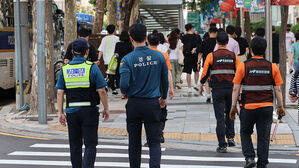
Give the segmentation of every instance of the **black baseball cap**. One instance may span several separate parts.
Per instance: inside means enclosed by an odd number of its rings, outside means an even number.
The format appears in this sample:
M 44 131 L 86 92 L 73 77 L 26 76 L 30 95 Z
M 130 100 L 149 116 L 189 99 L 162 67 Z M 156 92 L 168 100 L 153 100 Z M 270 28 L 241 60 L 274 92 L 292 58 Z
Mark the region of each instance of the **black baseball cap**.
M 86 40 L 83 38 L 79 38 L 75 40 L 72 44 L 72 49 L 75 55 L 84 55 L 88 49 L 89 48 L 87 40 Z

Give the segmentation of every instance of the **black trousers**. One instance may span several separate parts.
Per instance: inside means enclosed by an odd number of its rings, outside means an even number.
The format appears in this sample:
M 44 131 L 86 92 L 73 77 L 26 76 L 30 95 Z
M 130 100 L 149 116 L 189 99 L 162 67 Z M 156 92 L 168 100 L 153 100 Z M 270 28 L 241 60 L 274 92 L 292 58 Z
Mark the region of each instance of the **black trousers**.
M 94 168 L 94 164 L 96 156 L 96 147 L 98 143 L 98 134 L 99 114 L 97 108 L 85 107 L 81 110 L 73 113 L 67 114 L 67 119 L 69 138 L 70 149 L 72 168 L 82 168 L 82 147 L 83 143 L 82 138 L 84 141 L 85 148 L 83 164 L 83 168 Z
M 167 110 L 168 112 L 167 107 L 166 105 L 164 108 L 161 108 L 161 129 L 163 133 L 167 119 L 167 113 L 168 115 Z
M 127 129 L 129 136 L 129 152 L 130 168 L 140 168 L 141 160 L 141 142 L 142 122 L 144 122 L 145 129 L 146 133 L 146 136 L 149 148 L 150 158 L 149 164 L 150 168 L 160 168 L 161 156 L 161 148 L 160 144 L 161 130 L 161 110 L 160 105 L 158 99 L 131 98 L 129 98 L 126 105 L 127 125 Z
M 214 108 L 215 116 L 217 121 L 216 132 L 218 140 L 219 146 L 222 147 L 226 147 L 227 145 L 225 138 L 225 136 L 228 138 L 234 138 L 235 134 L 234 127 L 234 121 L 229 118 L 230 108 L 231 110 L 232 96 L 232 88 L 225 88 L 221 89 L 212 89 L 213 106 Z
M 241 135 L 241 139 L 242 149 L 243 155 L 247 158 L 255 158 L 255 154 L 254 149 L 252 142 L 251 136 L 253 132 L 254 124 L 256 124 L 257 136 L 257 153 L 258 159 L 257 166 L 258 168 L 262 168 L 266 166 L 269 162 L 268 161 L 269 149 L 270 139 L 270 135 L 272 120 L 273 111 L 273 107 L 272 106 L 270 107 L 266 107 L 254 109 L 255 110 L 242 109 L 240 113 L 241 129 L 240 131 Z

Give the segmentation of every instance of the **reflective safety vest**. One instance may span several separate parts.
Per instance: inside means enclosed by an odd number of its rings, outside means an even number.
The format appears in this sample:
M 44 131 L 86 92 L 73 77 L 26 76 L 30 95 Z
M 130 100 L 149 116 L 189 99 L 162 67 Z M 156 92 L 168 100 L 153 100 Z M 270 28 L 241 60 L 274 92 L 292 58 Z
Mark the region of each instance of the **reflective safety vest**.
M 77 107 L 88 106 L 95 107 L 98 103 L 99 105 L 99 97 L 96 91 L 95 83 L 94 85 L 90 81 L 90 71 L 93 64 L 92 62 L 88 61 L 87 61 L 80 64 L 67 64 L 62 67 L 63 75 L 65 83 L 66 89 L 66 107 Z
M 230 87 L 231 88 L 233 87 L 233 83 L 232 83 L 235 73 L 235 67 L 236 57 L 234 53 L 226 49 L 220 49 L 214 52 L 213 53 L 213 64 L 211 68 L 210 77 L 211 75 L 210 83 L 209 83 L 211 88 L 226 88 Z
M 245 66 L 245 75 L 243 79 L 242 80 L 242 91 L 241 100 L 243 105 L 250 103 L 268 103 L 266 102 L 272 103 L 273 101 L 273 85 L 276 85 L 275 84 L 272 73 L 272 63 L 264 59 L 250 59 L 244 62 Z

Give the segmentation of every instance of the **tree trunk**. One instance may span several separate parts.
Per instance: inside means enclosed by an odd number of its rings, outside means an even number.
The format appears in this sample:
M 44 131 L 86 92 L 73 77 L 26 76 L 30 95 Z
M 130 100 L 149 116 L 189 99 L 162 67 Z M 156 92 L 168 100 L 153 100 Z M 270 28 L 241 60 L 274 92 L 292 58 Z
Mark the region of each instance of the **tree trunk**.
M 250 47 L 251 41 L 251 37 L 250 22 L 250 16 L 248 11 L 246 11 L 245 14 L 245 27 L 244 25 L 245 29 L 245 30 L 247 41 Z
M 241 15 L 240 9 L 237 13 L 236 24 L 235 26 L 237 27 L 241 27 L 240 20 L 240 13 Z
M 284 82 L 281 89 L 282 89 L 283 101 L 283 106 L 285 106 L 286 92 L 286 40 L 286 33 L 288 17 L 288 8 L 289 10 L 288 6 L 281 6 L 281 26 L 279 40 L 280 38 L 279 42 L 280 50 L 279 49 L 280 61 L 280 71 L 282 78 Z
M 107 0 L 107 9 L 108 9 L 107 13 L 107 17 L 108 25 L 111 24 L 115 25 L 116 27 L 117 23 L 117 8 L 115 0 Z
M 121 1 L 120 2 L 120 15 L 119 28 L 119 32 L 123 32 L 121 31 L 124 30 L 128 31 L 129 29 L 129 25 L 131 13 L 131 10 L 134 4 L 135 0 L 123 0 Z
M 64 33 L 64 44 L 65 52 L 69 44 L 77 38 L 77 29 L 76 12 L 76 1 L 74 0 L 65 0 L 65 11 L 64 26 L 65 24 Z
M 54 68 L 53 61 L 52 57 L 54 56 L 53 53 L 53 28 L 52 5 L 52 0 L 46 0 L 45 3 L 46 8 L 45 11 L 45 24 L 46 22 L 45 29 L 45 33 L 46 55 L 47 53 L 46 62 L 46 71 L 47 75 L 46 77 L 47 85 L 46 83 L 47 95 L 47 114 L 52 114 L 56 113 L 55 107 L 54 96 Z
M 142 0 L 135 0 L 135 2 L 132 8 L 131 13 L 129 25 L 130 26 L 136 23 L 138 18 L 139 18 L 139 12 L 141 1 Z
M 32 82 L 30 100 L 30 109 L 29 113 L 32 114 L 37 114 L 38 108 L 37 110 L 38 102 L 38 87 L 37 80 L 38 82 L 37 75 L 37 25 L 36 6 L 36 1 L 34 0 L 32 6 L 32 30 L 33 34 L 32 57 L 31 61 L 32 60 L 31 64 L 32 66 L 31 70 L 32 74 Z
M 105 0 L 98 0 L 96 1 L 95 14 L 95 19 L 93 27 L 93 32 L 94 34 L 99 33 L 102 31 L 103 22 L 104 16 Z
M 223 18 L 223 29 L 225 29 L 226 20 L 227 19 Z

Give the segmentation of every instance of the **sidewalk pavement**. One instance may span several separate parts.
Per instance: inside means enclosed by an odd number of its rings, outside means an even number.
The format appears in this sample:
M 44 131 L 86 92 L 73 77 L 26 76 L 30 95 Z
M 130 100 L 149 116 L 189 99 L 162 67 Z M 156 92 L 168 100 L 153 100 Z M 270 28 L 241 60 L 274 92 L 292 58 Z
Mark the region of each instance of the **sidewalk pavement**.
M 165 127 L 164 134 L 166 141 L 176 142 L 190 144 L 199 144 L 218 145 L 216 134 L 216 121 L 213 108 L 213 104 L 207 104 L 205 96 L 199 96 L 194 88 L 191 96 L 187 94 L 187 88 L 185 80 L 181 90 L 175 90 L 175 96 L 173 100 L 168 100 L 168 120 Z M 59 125 L 57 115 L 49 115 L 49 119 L 48 124 L 44 125 L 38 124 L 37 117 L 36 115 L 25 115 L 21 113 L 17 113 L 13 105 L 8 105 L 1 110 L 0 113 L 1 126 L 8 129 L 20 130 L 26 134 L 26 132 L 31 132 L 40 134 L 41 137 L 62 137 L 67 138 L 67 128 Z M 109 121 L 104 121 L 101 117 L 99 127 L 99 136 L 103 138 L 114 139 L 127 139 L 125 105 L 127 100 L 122 100 L 120 95 L 111 95 L 110 91 L 108 94 L 111 113 Z M 298 150 L 299 144 L 299 130 L 297 112 L 297 107 L 287 101 L 287 116 L 283 118 L 282 123 L 280 123 L 274 140 L 271 145 L 280 149 L 291 150 Z M 240 122 L 238 117 L 235 122 L 235 130 L 236 134 L 235 141 L 240 144 Z M 256 132 L 253 133 L 253 142 L 256 143 Z M 273 121 L 271 133 L 272 134 L 275 124 Z M 289 77 L 288 75 L 288 81 L 290 81 Z M 143 137 L 145 134 L 143 130 Z

